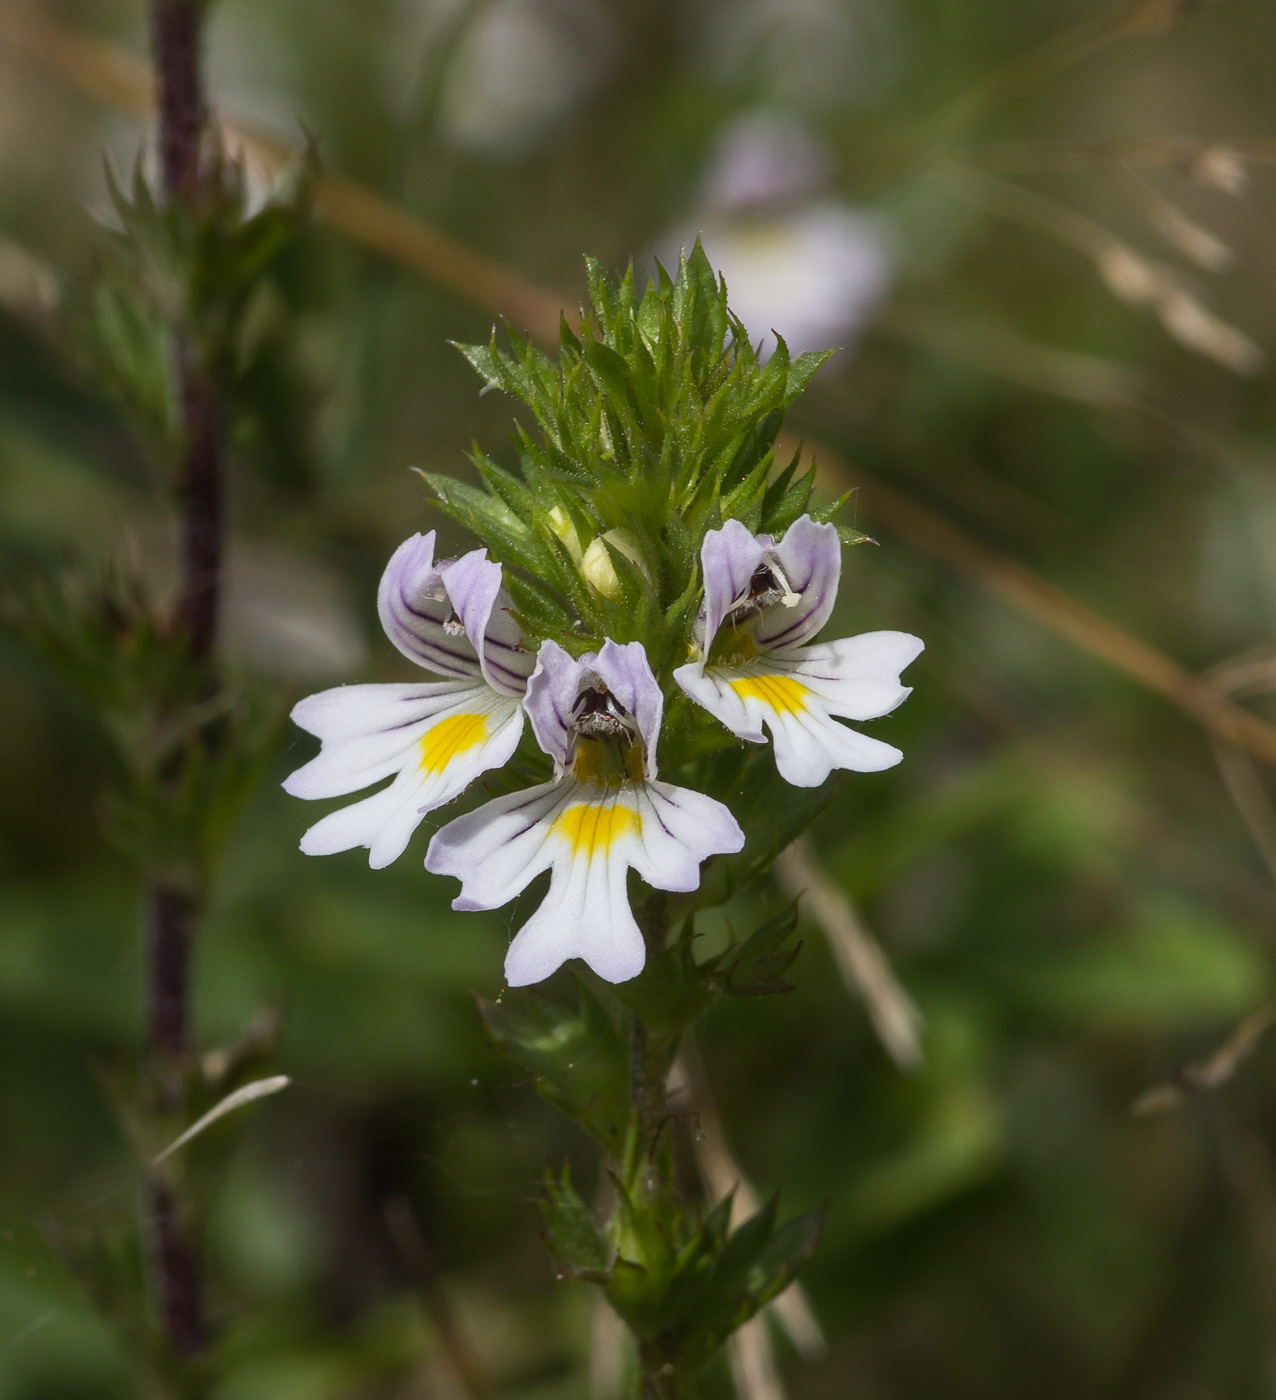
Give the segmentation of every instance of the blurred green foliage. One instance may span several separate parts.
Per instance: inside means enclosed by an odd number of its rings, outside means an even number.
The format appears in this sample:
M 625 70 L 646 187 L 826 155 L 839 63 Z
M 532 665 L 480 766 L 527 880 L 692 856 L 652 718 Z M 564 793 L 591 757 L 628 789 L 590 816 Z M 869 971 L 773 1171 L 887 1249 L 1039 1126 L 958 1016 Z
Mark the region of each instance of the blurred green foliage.
M 1091 2 L 805 0 L 550 4 L 221 0 L 212 17 L 213 88 L 228 103 L 294 134 L 303 121 L 327 161 L 536 280 L 582 296 L 585 252 L 620 269 L 690 211 L 724 122 L 761 104 L 796 111 L 830 146 L 833 193 L 884 210 L 895 222 L 896 287 L 874 324 L 814 379 L 799 424 L 1197 669 L 1270 644 L 1276 615 L 1276 462 L 1271 371 L 1237 376 L 1115 297 L 1077 246 L 993 211 L 951 167 L 998 159 L 1013 180 L 1144 251 L 1260 344 L 1276 345 L 1275 192 L 1260 166 L 1239 198 L 1200 183 L 1187 162 L 1060 171 L 1052 143 L 1246 138 L 1272 131 L 1276 17 L 1254 2 L 1175 7 L 1064 70 L 1040 66 L 979 112 L 952 106 L 1015 56 L 1104 12 Z M 835 633 L 900 627 L 928 640 L 908 705 L 874 729 L 908 754 L 899 770 L 844 783 L 814 829 L 823 866 L 852 897 L 925 1015 L 925 1066 L 905 1076 L 886 1057 L 810 916 L 787 996 L 715 1004 L 698 1040 L 732 1150 L 763 1195 L 781 1187 L 783 1216 L 826 1207 L 823 1238 L 804 1279 L 831 1348 L 806 1365 L 774 1334 L 792 1397 L 1152 1397 L 1269 1396 L 1276 1353 L 1276 1061 L 1265 1043 L 1227 1086 L 1160 1117 L 1131 1117 L 1135 1096 L 1209 1050 L 1272 993 L 1276 891 L 1200 732 L 1167 707 L 881 531 L 881 547 L 850 550 Z M 280 1063 L 295 1085 L 255 1108 L 220 1189 L 207 1249 L 227 1400 L 318 1400 L 455 1394 L 438 1340 L 385 1233 L 383 1202 L 410 1195 L 450 1296 L 503 1397 L 584 1397 L 591 1324 L 585 1284 L 555 1281 L 536 1208 L 546 1163 L 567 1160 L 584 1201 L 598 1188 L 594 1150 L 487 1043 L 470 994 L 498 997 L 502 950 L 519 912 L 456 916 L 420 866 L 426 831 L 393 870 L 371 875 L 357 854 L 309 862 L 295 848 L 308 816 L 276 790 L 308 742 L 288 733 L 221 862 L 196 968 L 201 1044 L 228 1045 L 270 1004 L 284 1015 Z M 99 820 L 112 775 L 109 744 L 80 700 L 9 630 L 0 639 L 0 1400 L 96 1400 L 134 1394 L 120 1342 L 70 1279 L 63 1260 L 93 1234 L 118 1251 L 141 1187 L 99 1075 L 136 1045 L 140 1025 L 138 892 Z M 316 227 L 285 251 L 239 389 L 228 623 L 231 666 L 286 701 L 324 682 L 402 674 L 374 622 L 374 583 L 393 545 L 419 527 L 465 547 L 408 467 L 459 475 L 472 442 L 510 469 L 509 400 L 476 392 L 472 371 L 447 341 L 486 343 L 490 326 L 474 309 Z M 56 350 L 7 274 L 0 323 L 0 534 L 7 567 L 115 564 L 171 588 L 172 535 L 146 460 L 102 387 Z M 110 238 L 84 212 L 106 207 L 99 148 L 130 172 L 140 133 L 0 53 L 0 235 L 77 282 L 87 281 Z M 1237 253 L 1225 277 L 1194 269 L 1165 238 L 1153 195 L 1218 233 Z M 779 888 L 732 889 L 703 936 L 710 951 L 787 907 Z M 143 43 L 141 5 L 83 0 L 63 12 L 129 46 Z M 512 13 L 552 36 L 499 61 L 499 19 Z

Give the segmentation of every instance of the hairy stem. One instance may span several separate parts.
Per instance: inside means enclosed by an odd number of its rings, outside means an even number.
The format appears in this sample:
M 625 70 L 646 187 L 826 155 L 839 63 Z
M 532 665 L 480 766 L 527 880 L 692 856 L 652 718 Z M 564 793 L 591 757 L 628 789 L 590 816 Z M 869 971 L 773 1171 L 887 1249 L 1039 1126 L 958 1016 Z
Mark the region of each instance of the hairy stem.
M 180 591 L 175 618 L 180 641 L 199 676 L 199 687 L 212 689 L 211 665 L 216 650 L 223 527 L 222 477 L 223 431 L 220 397 L 187 327 L 178 326 L 174 354 L 183 442 L 177 482 L 182 514 L 180 534 Z M 199 205 L 205 168 L 202 156 L 207 109 L 202 75 L 204 0 L 152 0 L 150 11 L 152 42 L 158 83 L 159 147 L 165 200 L 170 204 Z M 149 1060 L 166 1111 L 181 1110 L 181 1080 L 190 1052 L 190 965 L 199 904 L 188 891 L 157 880 L 148 894 Z M 181 1358 L 191 1358 L 205 1348 L 201 1281 L 195 1248 L 178 1200 L 167 1183 L 152 1179 L 148 1184 L 148 1214 L 159 1307 L 171 1348 Z
M 148 893 L 149 1045 L 152 1057 L 167 1063 L 179 1063 L 186 1058 L 189 1047 L 189 974 L 196 908 L 195 900 L 185 892 L 157 883 Z
M 180 198 L 193 199 L 197 192 L 200 172 L 200 147 L 207 114 L 202 74 L 203 0 L 152 0 L 151 13 L 152 46 L 158 86 L 159 142 L 165 193 L 170 200 Z
M 181 551 L 182 574 L 178 618 L 195 663 L 206 665 L 213 655 L 217 637 L 223 534 L 222 414 L 217 389 L 184 338 L 178 345 L 178 370 L 185 444 L 180 483 L 183 508 Z
M 168 1183 L 152 1178 L 147 1185 L 147 1208 L 151 1250 L 156 1275 L 159 1309 L 169 1343 L 180 1358 L 189 1359 L 199 1354 L 206 1344 L 198 1261 L 176 1197 Z

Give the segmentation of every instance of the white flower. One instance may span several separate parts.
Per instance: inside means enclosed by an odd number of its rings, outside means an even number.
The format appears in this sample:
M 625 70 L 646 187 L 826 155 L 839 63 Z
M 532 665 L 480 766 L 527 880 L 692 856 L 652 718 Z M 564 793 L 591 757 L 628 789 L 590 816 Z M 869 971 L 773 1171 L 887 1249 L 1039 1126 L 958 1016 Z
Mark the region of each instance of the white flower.
M 868 772 L 894 767 L 903 757 L 899 750 L 838 723 L 833 717 L 864 721 L 893 711 L 911 691 L 900 683 L 899 674 L 924 648 L 919 638 L 900 632 L 878 631 L 823 644 L 809 644 L 833 612 L 842 559 L 836 528 L 802 516 L 779 542 L 753 534 L 736 519 L 707 534 L 701 551 L 705 603 L 700 625 L 700 659 L 676 670 L 673 676 L 682 690 L 744 740 L 764 742 L 763 723 L 771 733 L 779 774 L 795 786 L 819 786 L 834 768 Z
M 302 836 L 301 851 L 316 856 L 367 846 L 370 866 L 381 869 L 401 855 L 424 814 L 454 799 L 481 773 L 505 763 L 516 749 L 523 727 L 521 700 L 533 664 L 503 598 L 501 568 L 480 548 L 454 561 L 433 563 L 434 532 L 406 540 L 390 559 L 381 581 L 377 603 L 382 624 L 394 646 L 423 668 L 450 679 L 435 682 L 339 686 L 304 699 L 291 712 L 295 723 L 322 741 L 320 754 L 285 780 L 284 789 L 294 796 L 311 799 L 345 796 L 394 775 L 394 781 L 375 794 L 323 818 Z
M 632 867 L 651 887 L 686 892 L 698 888 L 701 861 L 713 854 L 739 851 L 745 836 L 726 807 L 707 796 L 656 779 L 656 748 L 664 701 L 640 642 L 619 646 L 608 639 L 599 653 L 574 660 L 552 640 L 542 644 L 524 701 L 536 738 L 555 763 L 554 780 L 492 801 L 442 828 L 430 842 L 425 868 L 462 879 L 462 888 L 452 907 L 462 910 L 494 909 L 514 899 L 541 871 L 551 871 L 550 886 L 538 910 L 517 934 L 508 951 L 504 971 L 511 987 L 543 981 L 570 957 L 581 957 L 599 976 L 615 984 L 637 976 L 645 962 L 645 944 L 627 899 L 627 872 Z

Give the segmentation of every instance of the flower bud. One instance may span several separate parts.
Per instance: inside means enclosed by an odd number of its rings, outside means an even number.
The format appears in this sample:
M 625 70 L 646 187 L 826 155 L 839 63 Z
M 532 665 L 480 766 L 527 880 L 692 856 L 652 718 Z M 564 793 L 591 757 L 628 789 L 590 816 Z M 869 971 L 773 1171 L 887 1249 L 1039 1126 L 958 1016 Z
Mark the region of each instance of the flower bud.
M 625 557 L 640 572 L 649 579 L 650 573 L 635 536 L 629 530 L 615 529 L 594 539 L 585 551 L 580 563 L 581 574 L 596 591 L 611 601 L 619 601 L 622 596 L 622 588 L 607 547 L 609 545 Z

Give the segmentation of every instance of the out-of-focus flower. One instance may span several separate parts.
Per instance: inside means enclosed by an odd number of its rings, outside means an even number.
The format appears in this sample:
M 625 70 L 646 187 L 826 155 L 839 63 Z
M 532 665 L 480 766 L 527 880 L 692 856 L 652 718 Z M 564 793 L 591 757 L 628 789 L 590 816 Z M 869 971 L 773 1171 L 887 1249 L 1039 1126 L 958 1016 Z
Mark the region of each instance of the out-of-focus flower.
M 350 685 L 327 690 L 301 701 L 291 713 L 296 724 L 323 741 L 319 755 L 285 780 L 284 787 L 293 796 L 310 799 L 344 796 L 396 774 L 393 783 L 375 794 L 325 817 L 302 836 L 301 849 L 312 856 L 367 846 L 372 868 L 383 868 L 401 855 L 423 815 L 455 798 L 480 774 L 507 761 L 517 746 L 523 727 L 521 700 L 533 662 L 503 597 L 501 568 L 479 548 L 454 561 L 434 563 L 435 532 L 405 540 L 387 564 L 377 602 L 383 627 L 396 648 L 420 667 L 450 679 L 425 683 Z
M 441 120 L 445 134 L 455 145 L 507 155 L 523 153 L 537 145 L 604 77 L 613 47 L 611 30 L 602 12 L 587 0 L 498 0 L 475 9 L 450 65 L 442 95 Z
M 707 22 L 703 27 L 703 50 L 709 67 L 723 83 L 749 86 L 770 101 L 805 111 L 871 100 L 880 94 L 899 70 L 902 47 L 898 5 L 892 0 L 719 0 L 706 6 Z
M 728 127 L 706 180 L 703 204 L 696 223 L 661 239 L 659 255 L 672 266 L 679 250 L 699 236 L 714 267 L 727 281 L 731 306 L 755 340 L 779 333 L 793 354 L 848 344 L 890 288 L 892 264 L 890 232 L 881 215 L 819 194 L 832 164 L 827 152 L 796 119 L 772 113 L 752 113 Z
M 802 516 L 779 542 L 753 534 L 735 519 L 706 535 L 701 554 L 705 594 L 699 658 L 673 673 L 681 689 L 740 737 L 753 742 L 764 742 L 763 725 L 770 731 L 780 776 L 796 786 L 819 786 L 834 768 L 870 772 L 892 767 L 902 759 L 900 750 L 835 722 L 832 716 L 863 721 L 891 713 L 911 692 L 900 684 L 900 673 L 924 648 L 919 638 L 901 632 L 879 631 L 821 644 L 810 644 L 832 613 L 840 577 L 841 553 L 836 528 Z
M 538 910 L 519 931 L 506 954 L 505 973 L 511 987 L 543 981 L 570 957 L 580 957 L 606 981 L 623 982 L 639 974 L 645 962 L 644 940 L 629 905 L 625 881 L 630 867 L 656 889 L 691 892 L 699 885 L 701 861 L 711 855 L 741 850 L 745 836 L 727 808 L 710 797 L 657 780 L 656 750 L 664 700 L 640 642 L 620 646 L 607 639 L 600 651 L 575 660 L 552 640 L 542 643 L 524 702 L 539 744 L 554 759 L 554 780 L 494 800 L 442 828 L 430 842 L 425 868 L 461 879 L 462 888 L 452 907 L 462 910 L 493 909 L 512 901 L 540 872 L 551 870 L 550 886 Z

